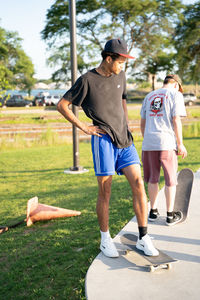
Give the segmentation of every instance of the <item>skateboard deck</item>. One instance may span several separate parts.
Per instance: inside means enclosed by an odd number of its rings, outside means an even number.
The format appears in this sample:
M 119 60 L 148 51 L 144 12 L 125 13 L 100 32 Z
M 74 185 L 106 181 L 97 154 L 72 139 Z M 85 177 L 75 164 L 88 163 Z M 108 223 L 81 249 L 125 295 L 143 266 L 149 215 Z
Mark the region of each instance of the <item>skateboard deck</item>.
M 120 237 L 122 243 L 128 247 L 126 251 L 126 255 L 129 256 L 129 259 L 138 266 L 147 268 L 149 270 L 148 271 L 152 272 L 156 270 L 157 269 L 171 269 L 171 263 L 176 262 L 178 261 L 169 256 L 163 252 L 157 249 L 159 251 L 159 255 L 157 256 L 148 256 L 144 254 L 144 252 L 136 248 L 136 243 L 138 238 L 136 235 L 132 234 L 125 234 Z
M 180 223 L 184 221 L 187 218 L 189 205 L 192 188 L 193 183 L 194 175 L 191 169 L 187 168 L 185 168 L 180 171 L 177 178 L 178 184 L 176 190 L 175 202 L 174 207 L 174 211 L 178 211 L 178 210 L 182 211 L 183 215 L 183 218 Z

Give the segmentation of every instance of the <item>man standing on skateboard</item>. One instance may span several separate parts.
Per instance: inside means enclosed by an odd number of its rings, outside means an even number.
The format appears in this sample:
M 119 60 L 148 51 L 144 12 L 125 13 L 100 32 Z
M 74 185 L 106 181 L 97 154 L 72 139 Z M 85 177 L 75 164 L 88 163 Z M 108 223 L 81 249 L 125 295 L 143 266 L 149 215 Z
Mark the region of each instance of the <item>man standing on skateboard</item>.
M 127 51 L 127 45 L 123 40 L 117 39 L 112 39 L 107 42 L 102 53 L 102 62 L 98 67 L 89 71 L 85 74 L 78 78 L 75 84 L 64 95 L 57 105 L 58 111 L 69 121 L 87 134 L 92 136 L 91 140 L 94 166 L 98 184 L 98 196 L 96 209 L 101 233 L 101 241 L 100 248 L 105 255 L 109 257 L 119 257 L 118 252 L 110 236 L 109 229 L 109 203 L 111 192 L 112 176 L 116 173 L 125 175 L 131 187 L 133 196 L 133 206 L 137 219 L 139 230 L 139 236 L 137 246 L 140 249 L 147 255 L 157 256 L 158 252 L 154 247 L 150 238 L 147 233 L 147 199 L 141 174 L 140 161 L 134 145 L 132 136 L 128 128 L 128 117 L 126 103 L 126 83 L 125 74 L 122 70 L 124 64 L 127 58 L 132 58 Z M 93 125 L 89 126 L 78 119 L 69 108 L 70 104 L 81 106 L 87 116 L 93 120 Z
M 141 110 L 141 131 L 143 136 L 142 153 L 142 159 L 144 171 L 144 179 L 148 184 L 148 190 L 151 207 L 149 215 L 149 220 L 154 221 L 159 217 L 159 213 L 157 209 L 157 197 L 159 189 L 160 168 L 163 167 L 165 182 L 165 192 L 167 213 L 166 224 L 170 226 L 180 222 L 182 218 L 182 211 L 173 211 L 176 192 L 177 179 L 176 175 L 178 167 L 177 154 L 182 156 L 184 159 L 187 155 L 187 150 L 183 144 L 181 116 L 186 116 L 186 112 L 182 93 L 183 91 L 181 81 L 178 75 L 172 75 L 170 74 L 165 77 L 162 88 L 151 92 L 145 97 Z

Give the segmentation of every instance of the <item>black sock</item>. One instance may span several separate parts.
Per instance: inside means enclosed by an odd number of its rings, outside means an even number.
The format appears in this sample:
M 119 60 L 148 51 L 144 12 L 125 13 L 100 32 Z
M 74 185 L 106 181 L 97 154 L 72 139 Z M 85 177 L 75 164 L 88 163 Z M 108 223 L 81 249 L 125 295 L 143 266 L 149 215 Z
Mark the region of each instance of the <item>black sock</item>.
M 157 213 L 158 211 L 157 207 L 156 209 L 151 209 L 152 214 L 153 213 Z
M 141 238 L 147 234 L 147 227 L 138 227 L 139 231 L 139 239 L 143 239 Z
M 173 216 L 173 212 L 167 212 L 167 217 L 172 217 Z

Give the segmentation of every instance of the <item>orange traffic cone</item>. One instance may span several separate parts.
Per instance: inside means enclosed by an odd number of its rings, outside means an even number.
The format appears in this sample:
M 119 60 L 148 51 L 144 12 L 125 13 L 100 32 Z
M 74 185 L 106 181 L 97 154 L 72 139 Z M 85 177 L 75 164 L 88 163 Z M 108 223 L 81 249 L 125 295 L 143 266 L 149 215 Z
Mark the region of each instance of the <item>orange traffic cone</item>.
M 67 217 L 76 216 L 81 214 L 81 212 L 72 210 L 65 209 L 57 207 L 46 205 L 38 203 L 38 197 L 35 197 L 28 200 L 27 205 L 27 216 L 26 220 L 27 226 L 31 226 L 34 222 L 44 220 L 48 220 L 58 218 Z

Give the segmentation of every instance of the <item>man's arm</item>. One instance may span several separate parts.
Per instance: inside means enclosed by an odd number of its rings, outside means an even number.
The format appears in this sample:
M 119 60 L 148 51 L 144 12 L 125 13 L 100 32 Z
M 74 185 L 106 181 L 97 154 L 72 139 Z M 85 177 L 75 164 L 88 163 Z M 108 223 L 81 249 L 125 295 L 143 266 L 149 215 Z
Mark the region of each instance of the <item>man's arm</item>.
M 173 118 L 173 122 L 174 130 L 176 138 L 178 150 L 178 155 L 181 155 L 183 159 L 184 158 L 187 156 L 187 151 L 184 145 L 183 146 L 182 129 L 182 125 L 180 116 L 174 116 Z
M 57 107 L 57 109 L 64 117 L 66 119 L 75 126 L 82 130 L 84 132 L 89 135 L 93 135 L 102 136 L 99 134 L 105 134 L 105 131 L 104 131 L 97 126 L 92 126 L 94 125 L 89 126 L 78 119 L 69 107 L 72 103 L 69 101 L 63 98 L 58 102 Z
M 145 127 L 146 123 L 146 119 L 141 118 L 140 125 L 141 132 L 143 137 L 144 137 Z

